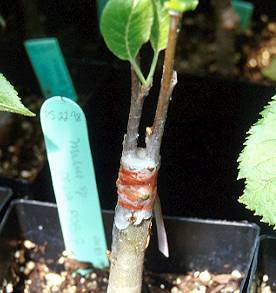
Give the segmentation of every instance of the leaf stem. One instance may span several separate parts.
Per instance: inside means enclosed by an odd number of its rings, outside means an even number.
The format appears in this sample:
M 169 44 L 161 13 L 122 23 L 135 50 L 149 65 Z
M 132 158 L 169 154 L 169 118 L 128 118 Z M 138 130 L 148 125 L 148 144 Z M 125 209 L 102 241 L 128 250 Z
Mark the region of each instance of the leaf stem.
M 145 86 L 146 86 L 147 82 L 146 84 L 146 80 L 140 68 L 135 59 L 131 59 L 130 62 L 132 66 L 133 69 L 137 75 L 137 76 L 142 84 Z
M 153 77 L 156 67 L 159 55 L 159 51 L 155 50 L 157 51 L 154 51 L 154 54 L 150 69 L 149 73 L 146 80 L 146 86 L 150 86 L 152 83 Z
M 155 50 L 157 51 L 154 51 L 154 54 L 151 65 L 150 70 L 146 79 L 145 78 L 141 70 L 139 65 L 137 64 L 136 60 L 131 60 L 130 62 L 132 66 L 132 67 L 140 81 L 145 87 L 150 87 L 152 83 L 153 78 L 158 60 L 159 55 L 159 51 Z

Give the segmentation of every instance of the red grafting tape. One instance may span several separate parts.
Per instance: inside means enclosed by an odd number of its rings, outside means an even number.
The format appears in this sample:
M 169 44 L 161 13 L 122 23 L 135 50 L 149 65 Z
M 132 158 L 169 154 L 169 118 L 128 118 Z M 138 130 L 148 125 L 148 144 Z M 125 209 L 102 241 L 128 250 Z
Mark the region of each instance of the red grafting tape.
M 136 171 L 130 170 L 125 168 L 121 166 L 119 171 L 119 175 L 116 183 L 117 187 L 118 200 L 118 204 L 124 208 L 131 210 L 152 210 L 154 205 L 155 199 L 157 192 L 157 180 L 158 168 L 151 170 L 147 169 Z

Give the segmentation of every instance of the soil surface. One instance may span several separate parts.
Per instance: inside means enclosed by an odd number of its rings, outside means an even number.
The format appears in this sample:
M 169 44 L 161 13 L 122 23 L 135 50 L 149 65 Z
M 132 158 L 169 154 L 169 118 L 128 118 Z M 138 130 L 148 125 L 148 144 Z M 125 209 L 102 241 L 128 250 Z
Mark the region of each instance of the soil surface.
M 209 11 L 199 12 L 183 18 L 182 30 L 180 31 L 179 40 L 175 65 L 177 71 L 191 74 L 210 75 L 224 75 L 228 77 L 236 78 L 270 85 L 275 85 L 276 81 L 269 78 L 263 73 L 264 69 L 269 67 L 276 56 L 276 22 L 272 20 L 265 14 L 260 15 L 256 15 L 254 20 L 249 29 L 240 30 L 236 30 L 235 37 L 235 67 L 233 72 L 225 72 L 222 74 L 216 66 L 216 57 L 217 47 L 215 33 L 216 29 L 215 26 L 216 22 L 213 13 Z
M 276 291 L 274 290 L 275 288 L 274 289 L 273 290 L 269 284 L 270 279 L 268 275 L 264 274 L 266 275 L 263 275 L 261 284 L 259 285 L 257 289 L 257 293 L 275 293 Z M 276 282 L 275 284 L 274 288 L 275 287 L 276 287 Z
M 90 264 L 78 262 L 72 259 L 66 251 L 57 259 L 48 259 L 44 256 L 47 251 L 47 245 L 37 245 L 26 239 L 24 242 L 20 242 L 13 256 L 13 261 L 6 280 L 4 280 L 2 287 L 3 292 L 7 293 L 16 292 L 28 292 L 35 293 L 40 292 L 44 293 L 55 292 L 75 293 L 84 292 L 92 292 L 103 293 L 107 291 L 108 277 L 108 270 L 100 270 L 93 268 Z M 213 274 L 207 271 L 199 272 L 190 272 L 186 275 L 166 274 L 159 274 L 148 272 L 144 273 L 143 293 L 206 293 L 229 292 L 238 293 L 243 276 L 237 269 L 228 274 Z M 77 272 L 78 269 L 89 270 L 84 276 Z
M 19 93 L 19 96 L 25 96 L 22 100 L 25 106 L 35 113 L 36 113 L 36 117 L 28 117 L 20 115 L 7 113 L 2 113 L 3 118 L 0 122 L 0 176 L 17 179 L 27 180 L 29 182 L 33 181 L 42 167 L 45 159 L 44 142 L 39 120 L 39 111 L 43 101 L 35 95 L 26 95 Z M 4 132 L 1 129 L 1 125 Z

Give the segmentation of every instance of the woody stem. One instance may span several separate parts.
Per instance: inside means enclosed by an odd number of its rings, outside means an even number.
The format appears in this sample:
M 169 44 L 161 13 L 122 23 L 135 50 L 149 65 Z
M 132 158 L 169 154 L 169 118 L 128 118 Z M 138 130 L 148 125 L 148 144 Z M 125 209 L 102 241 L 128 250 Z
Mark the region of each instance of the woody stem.
M 131 103 L 129 115 L 127 128 L 127 132 L 124 139 L 123 146 L 123 157 L 129 154 L 133 154 L 137 149 L 137 145 L 139 126 L 141 118 L 144 100 L 147 95 L 149 91 L 149 87 L 146 87 L 142 85 L 133 67 L 131 67 Z M 139 65 L 139 55 L 136 60 Z
M 181 18 L 181 13 L 171 12 L 170 15 L 170 22 L 169 35 L 167 47 L 165 55 L 161 85 L 156 112 L 152 129 L 152 133 L 148 134 L 147 141 L 147 148 L 149 156 L 156 162 L 158 162 L 162 137 L 164 132 L 164 127 L 167 115 L 168 108 L 171 95 L 174 88 L 177 82 L 176 72 L 173 71 L 175 52 L 178 30 L 179 23 Z

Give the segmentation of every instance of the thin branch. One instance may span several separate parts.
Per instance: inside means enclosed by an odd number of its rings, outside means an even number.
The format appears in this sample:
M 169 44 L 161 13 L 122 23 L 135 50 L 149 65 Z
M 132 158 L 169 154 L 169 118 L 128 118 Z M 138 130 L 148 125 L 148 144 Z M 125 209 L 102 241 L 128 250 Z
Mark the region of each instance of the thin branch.
M 169 37 L 166 51 L 165 56 L 161 86 L 159 94 L 158 102 L 153 125 L 152 129 L 147 135 L 147 140 L 146 138 L 148 155 L 156 162 L 159 160 L 159 156 L 162 137 L 163 135 L 165 122 L 166 120 L 169 102 L 173 89 L 176 84 L 177 80 L 176 72 L 173 71 L 174 60 L 176 43 L 177 40 L 178 28 L 181 17 L 181 13 L 171 12 L 170 15 L 170 22 Z
M 123 156 L 127 154 L 135 152 L 137 148 L 137 145 L 139 126 L 141 118 L 143 105 L 145 97 L 148 94 L 149 88 L 143 86 L 140 81 L 138 77 L 136 72 L 132 66 L 131 68 L 131 103 L 128 122 L 127 128 L 127 132 L 124 139 L 123 146 Z M 136 63 L 139 68 L 139 56 L 136 57 Z

